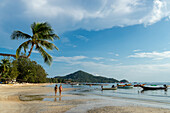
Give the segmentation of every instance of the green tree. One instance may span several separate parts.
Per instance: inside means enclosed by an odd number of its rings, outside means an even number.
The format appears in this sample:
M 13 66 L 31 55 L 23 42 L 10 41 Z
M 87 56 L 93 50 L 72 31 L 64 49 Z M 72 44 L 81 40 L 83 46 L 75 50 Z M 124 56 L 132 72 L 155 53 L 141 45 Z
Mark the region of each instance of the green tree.
M 5 58 L 1 60 L 0 65 L 0 78 L 8 78 L 10 70 L 10 68 L 11 64 L 9 58 Z
M 16 79 L 19 74 L 19 70 L 18 72 L 17 67 L 18 67 L 16 61 L 14 61 L 11 63 L 10 72 L 9 74 L 11 79 Z
M 26 56 L 27 58 L 30 57 L 31 54 L 34 47 L 35 45 L 35 49 L 39 51 L 43 57 L 44 58 L 44 62 L 50 65 L 52 61 L 52 57 L 43 49 L 45 48 L 49 50 L 57 49 L 58 51 L 58 48 L 52 43 L 50 42 L 53 41 L 55 39 L 59 39 L 59 37 L 55 34 L 54 34 L 53 30 L 49 24 L 47 22 L 43 23 L 36 23 L 34 22 L 31 26 L 33 36 L 32 34 L 32 36 L 28 34 L 24 33 L 20 31 L 14 31 L 11 36 L 12 39 L 27 39 L 27 41 L 26 41 L 20 45 L 16 51 L 16 57 L 17 59 L 20 55 L 21 50 L 24 49 L 25 54 L 26 52 L 26 51 L 29 47 L 30 45 L 31 47 L 29 51 L 28 50 L 28 55 Z
M 15 61 L 17 64 L 17 69 L 19 72 L 19 76 L 17 77 L 17 81 L 22 82 L 26 82 L 37 83 L 41 83 L 46 82 L 46 77 L 47 75 L 45 71 L 42 66 L 38 64 L 34 61 L 32 61 L 28 58 L 19 58 L 16 60 Z

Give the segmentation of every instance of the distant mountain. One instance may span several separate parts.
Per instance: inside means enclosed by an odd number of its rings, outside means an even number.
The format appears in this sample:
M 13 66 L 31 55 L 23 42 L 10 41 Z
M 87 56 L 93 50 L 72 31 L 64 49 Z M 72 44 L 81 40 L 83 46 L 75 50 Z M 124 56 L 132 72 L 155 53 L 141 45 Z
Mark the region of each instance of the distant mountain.
M 126 83 L 130 82 L 125 79 L 124 79 L 119 82 Z
M 71 80 L 75 82 L 82 82 L 97 83 L 110 83 L 119 82 L 119 81 L 113 78 L 108 78 L 100 76 L 95 76 L 86 72 L 80 70 L 80 71 L 75 72 L 71 74 L 64 76 L 56 76 L 55 78 L 63 79 L 67 80 Z

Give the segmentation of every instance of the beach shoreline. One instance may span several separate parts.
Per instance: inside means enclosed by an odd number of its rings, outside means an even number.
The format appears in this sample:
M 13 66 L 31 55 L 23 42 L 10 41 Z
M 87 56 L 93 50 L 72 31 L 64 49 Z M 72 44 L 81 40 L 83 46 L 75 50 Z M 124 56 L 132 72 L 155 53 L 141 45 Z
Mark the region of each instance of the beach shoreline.
M 21 113 L 42 112 L 53 112 L 57 110 L 58 113 L 67 111 L 69 109 L 75 106 L 68 105 L 66 106 L 60 106 L 61 103 L 52 102 L 48 101 L 43 101 L 44 98 L 58 98 L 61 96 L 55 96 L 53 95 L 54 91 L 54 88 L 52 87 L 44 87 L 48 85 L 54 85 L 49 83 L 32 84 L 27 83 L 23 84 L 1 84 L 0 87 L 0 105 L 1 113 Z M 73 90 L 73 88 L 64 88 L 63 91 Z M 52 93 L 53 94 L 48 96 L 46 95 L 50 93 Z M 68 95 L 64 95 L 60 97 L 66 96 L 70 96 Z M 51 108 L 50 106 L 57 106 Z
M 95 103 L 96 102 L 100 101 L 102 100 L 93 99 L 85 98 L 87 99 L 82 99 L 75 95 L 68 94 L 64 94 L 61 96 L 54 96 L 54 88 L 52 87 L 44 87 L 48 85 L 54 85 L 52 84 L 46 83 L 44 84 L 18 84 L 0 85 L 0 108 L 2 112 L 3 113 L 28 113 L 32 112 L 45 113 L 61 113 L 68 112 L 66 113 L 72 112 L 72 110 L 78 106 L 82 106 L 83 107 L 87 105 L 91 102 Z M 98 108 L 93 108 L 82 111 L 82 112 L 95 113 L 105 113 L 106 111 L 109 113 L 113 113 L 111 112 L 115 110 L 118 113 L 122 113 L 126 111 L 128 113 L 150 113 L 150 111 L 157 113 L 156 111 L 159 111 L 159 113 L 170 113 L 170 109 L 154 108 L 150 107 L 132 106 L 114 106 L 114 104 L 111 106 L 106 105 Z M 68 100 L 62 100 L 62 98 L 67 97 L 67 98 L 71 97 L 74 96 L 74 99 Z M 53 101 L 43 101 L 44 98 L 51 98 L 55 100 Z M 76 88 L 64 88 L 64 91 L 74 90 Z M 78 111 L 75 109 L 74 112 L 78 113 L 80 109 L 77 109 Z M 144 112 L 143 108 L 144 109 L 146 110 Z
M 169 109 L 159 108 L 146 107 L 140 106 L 106 106 L 104 107 L 96 108 L 88 111 L 87 113 L 170 113 L 170 110 Z

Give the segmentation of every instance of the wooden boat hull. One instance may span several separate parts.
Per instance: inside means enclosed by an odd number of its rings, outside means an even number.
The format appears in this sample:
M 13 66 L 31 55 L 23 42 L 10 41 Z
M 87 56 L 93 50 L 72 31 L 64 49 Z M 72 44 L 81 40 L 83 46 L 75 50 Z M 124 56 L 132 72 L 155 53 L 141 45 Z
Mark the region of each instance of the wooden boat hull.
M 138 84 L 134 85 L 134 87 L 138 87 L 146 85 L 144 84 Z
M 139 86 L 143 88 L 143 90 L 166 90 L 168 88 L 166 87 L 151 87 L 143 86 Z
M 117 87 L 113 87 L 115 88 L 102 88 L 102 90 L 117 90 Z

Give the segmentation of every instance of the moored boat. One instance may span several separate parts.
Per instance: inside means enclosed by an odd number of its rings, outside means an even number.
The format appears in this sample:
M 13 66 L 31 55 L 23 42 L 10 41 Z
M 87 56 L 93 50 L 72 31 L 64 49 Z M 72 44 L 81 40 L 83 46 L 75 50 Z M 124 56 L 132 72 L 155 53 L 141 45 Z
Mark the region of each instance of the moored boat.
M 102 90 L 117 90 L 117 87 L 112 87 L 114 88 L 102 88 Z
M 133 88 L 133 86 L 131 85 L 128 86 L 124 85 L 126 86 L 120 85 L 118 85 L 118 88 L 129 89 Z
M 117 86 L 118 88 L 129 89 L 133 88 L 133 85 L 129 84 L 125 84 L 121 85 L 117 84 Z
M 165 86 L 139 86 L 143 88 L 143 90 L 166 90 L 168 88 Z
M 146 84 L 135 84 L 134 87 L 138 87 L 143 86 Z

